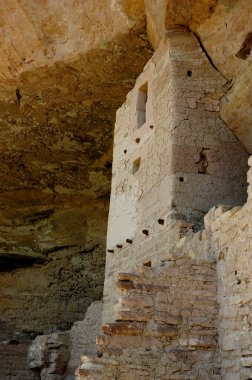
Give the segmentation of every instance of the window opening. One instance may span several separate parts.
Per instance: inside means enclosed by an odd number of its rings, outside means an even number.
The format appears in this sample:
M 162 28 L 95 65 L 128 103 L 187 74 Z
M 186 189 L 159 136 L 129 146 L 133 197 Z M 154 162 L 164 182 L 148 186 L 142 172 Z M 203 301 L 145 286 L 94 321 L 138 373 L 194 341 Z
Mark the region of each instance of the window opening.
M 138 92 L 137 103 L 137 127 L 139 128 L 146 123 L 146 107 L 148 96 L 148 82 L 146 82 L 139 88 Z
M 141 161 L 141 158 L 136 159 L 133 163 L 132 172 L 134 174 L 139 170 Z

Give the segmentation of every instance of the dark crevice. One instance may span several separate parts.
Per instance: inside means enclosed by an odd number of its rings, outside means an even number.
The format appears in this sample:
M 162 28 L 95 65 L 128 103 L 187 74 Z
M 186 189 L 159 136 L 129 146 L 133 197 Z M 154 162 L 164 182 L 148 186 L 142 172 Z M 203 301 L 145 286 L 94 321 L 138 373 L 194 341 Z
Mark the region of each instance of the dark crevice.
M 20 107 L 21 103 L 21 99 L 22 97 L 19 89 L 17 87 L 16 92 L 16 96 L 19 107 Z
M 241 59 L 246 60 L 250 54 L 252 46 L 252 32 L 250 32 L 246 37 L 246 38 L 243 43 L 241 48 L 240 49 L 236 54 L 236 58 L 237 57 Z
M 106 161 L 104 166 L 106 167 L 104 168 L 111 169 L 112 167 L 112 161 Z
M 209 14 L 210 12 L 209 18 L 215 13 L 219 0 L 215 0 L 214 4 L 212 4 L 209 8 Z
M 153 262 L 149 261 L 145 263 L 144 262 L 143 266 L 148 267 L 152 267 L 152 263 Z
M 31 267 L 35 264 L 39 264 L 40 265 L 44 264 L 47 260 L 46 260 L 35 258 L 24 256 L 19 255 L 21 254 L 16 254 L 15 256 L 14 254 L 8 257 L 0 257 L 0 273 L 6 272 L 10 272 L 20 268 Z
M 9 340 L 8 344 L 13 345 L 17 345 L 21 342 L 19 340 L 11 339 L 13 340 Z
M 63 246 L 58 246 L 57 248 L 57 246 L 47 250 L 44 252 L 46 255 L 56 253 L 60 251 L 65 251 L 66 249 L 75 248 L 78 246 L 76 245 L 67 245 Z
M 94 252 L 99 246 L 99 244 L 95 244 L 95 245 L 89 248 L 74 244 L 70 245 L 60 246 L 56 246 L 43 252 L 43 253 L 47 255 L 60 252 L 64 253 L 66 251 L 74 248 L 75 254 L 77 249 L 77 253 L 86 254 L 88 254 Z
M 84 254 L 88 254 L 93 252 L 98 246 L 98 245 L 88 248 L 84 248 L 77 245 L 65 245 L 67 246 L 54 247 L 43 252 L 46 258 L 40 257 L 31 257 L 25 256 L 18 253 L 9 254 L 9 256 L 4 256 L 0 257 L 0 273 L 9 272 L 15 271 L 15 270 L 23 268 L 27 268 L 31 267 L 35 265 L 40 265 L 38 266 L 47 265 L 52 259 L 46 255 L 52 255 L 55 253 L 64 252 L 70 249 L 78 249 L 78 253 Z
M 212 59 L 206 50 L 201 40 L 200 41 L 200 37 L 197 34 L 193 32 L 193 33 L 195 36 L 202 50 L 205 54 L 209 62 L 214 69 L 218 72 L 227 80 L 229 79 L 217 68 L 217 67 L 214 63 Z
M 52 215 L 54 214 L 54 209 L 46 209 L 48 210 L 44 210 L 37 212 L 36 212 L 27 216 L 28 217 L 24 217 L 22 221 L 27 223 L 29 224 L 36 223 L 43 220 L 48 218 Z

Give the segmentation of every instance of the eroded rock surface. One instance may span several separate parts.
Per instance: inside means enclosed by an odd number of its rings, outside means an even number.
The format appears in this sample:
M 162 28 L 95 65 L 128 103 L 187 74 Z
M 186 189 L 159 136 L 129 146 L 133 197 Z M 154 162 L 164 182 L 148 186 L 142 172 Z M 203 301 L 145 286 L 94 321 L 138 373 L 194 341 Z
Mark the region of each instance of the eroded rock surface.
M 0 313 L 1 317 L 0 328 L 0 336 L 1 340 L 12 339 L 15 332 L 19 337 L 26 336 L 34 337 L 38 333 L 47 334 L 56 330 L 65 330 L 70 328 L 73 322 L 84 318 L 86 310 L 92 301 L 101 299 L 103 290 L 105 260 L 104 255 L 105 247 L 101 245 L 89 250 L 85 249 L 81 251 L 67 250 L 58 253 L 58 258 L 51 261 L 48 264 L 36 267 L 24 268 L 8 273 L 3 273 L 0 277 L 1 300 L 0 305 Z
M 112 135 L 115 111 L 122 102 L 151 53 L 145 33 L 143 2 L 115 1 L 108 0 L 98 3 L 92 1 L 58 2 L 45 3 L 39 0 L 35 5 L 28 1 L 12 1 L 1 4 L 1 50 L 0 75 L 1 87 L 0 94 L 1 124 L 0 141 L 0 204 L 1 208 L 0 227 L 0 253 L 2 269 L 30 265 L 35 262 L 48 261 L 52 253 L 66 247 L 78 247 L 93 244 L 105 238 L 110 183 Z

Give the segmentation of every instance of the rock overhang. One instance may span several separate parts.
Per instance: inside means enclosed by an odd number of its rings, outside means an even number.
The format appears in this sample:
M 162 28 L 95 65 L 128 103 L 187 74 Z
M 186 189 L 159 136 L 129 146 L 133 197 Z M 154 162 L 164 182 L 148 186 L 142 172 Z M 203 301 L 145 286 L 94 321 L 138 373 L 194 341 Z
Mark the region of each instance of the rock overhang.
M 112 159 L 113 126 L 116 109 L 120 106 L 146 61 L 150 58 L 152 51 L 146 36 L 140 3 L 114 2 L 107 1 L 99 6 L 102 15 L 95 13 L 94 19 L 99 27 L 96 34 L 87 18 L 87 12 L 91 16 L 94 9 L 91 1 L 80 9 L 73 9 L 80 19 L 73 27 L 74 17 L 69 19 L 68 28 L 75 28 L 76 35 L 60 41 L 56 38 L 39 38 L 38 29 L 31 36 L 30 44 L 26 43 L 10 52 L 9 61 L 15 62 L 18 55 L 22 62 L 14 71 L 5 66 L 0 69 L 2 87 L 0 92 L 1 108 L 1 163 L 0 167 L 1 239 L 0 254 L 4 257 L 27 257 L 27 262 L 48 260 L 48 255 L 66 247 L 91 245 L 104 240 L 106 232 L 106 223 L 110 190 L 110 182 Z M 34 17 L 45 17 L 46 11 L 40 8 L 36 10 L 30 4 L 24 4 L 26 21 L 34 25 Z M 54 46 L 55 54 L 51 56 L 40 56 L 42 46 Z M 34 53 L 35 59 L 28 62 L 21 58 L 35 43 Z M 18 26 L 13 31 L 13 44 L 19 43 Z M 56 18 L 60 19 L 61 13 L 54 10 L 54 15 L 49 23 Z M 12 23 L 10 18 L 10 25 L 3 26 L 2 38 Z M 57 33 L 48 27 L 47 33 Z M 84 41 L 84 46 L 80 47 L 80 40 Z M 99 26 L 96 17 L 101 18 Z M 20 13 L 15 17 L 21 17 Z

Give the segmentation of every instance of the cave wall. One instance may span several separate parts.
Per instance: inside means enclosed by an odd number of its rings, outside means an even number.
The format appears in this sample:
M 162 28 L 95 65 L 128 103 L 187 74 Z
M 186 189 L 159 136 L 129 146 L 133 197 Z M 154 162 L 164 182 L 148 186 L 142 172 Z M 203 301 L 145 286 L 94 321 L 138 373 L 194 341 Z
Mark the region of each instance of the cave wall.
M 110 191 L 113 130 L 115 111 L 122 103 L 152 52 L 146 33 L 143 1 L 131 2 L 106 0 L 99 4 L 92 1 L 55 1 L 49 2 L 37 1 L 35 6 L 32 2 L 20 0 L 0 4 L 0 32 L 1 48 L 0 77 L 0 211 L 0 313 L 1 339 L 12 338 L 13 332 L 33 334 L 69 328 L 73 322 L 83 319 L 87 308 L 93 300 L 101 299 L 103 284 L 105 260 L 105 239 Z
M 0 311 L 1 319 L 0 332 L 1 340 L 6 340 L 14 337 L 18 339 L 28 335 L 31 338 L 39 334 L 49 333 L 58 330 L 68 330 L 75 321 L 84 319 L 85 314 L 88 307 L 94 300 L 101 300 L 103 289 L 105 257 L 104 253 L 105 249 L 104 245 L 100 244 L 95 247 L 81 251 L 61 253 L 58 259 L 53 260 L 46 265 L 35 267 L 19 269 L 13 272 L 0 274 L 0 284 L 1 294 Z

